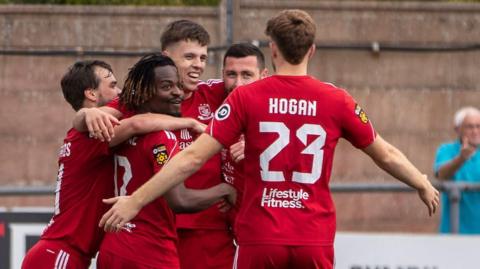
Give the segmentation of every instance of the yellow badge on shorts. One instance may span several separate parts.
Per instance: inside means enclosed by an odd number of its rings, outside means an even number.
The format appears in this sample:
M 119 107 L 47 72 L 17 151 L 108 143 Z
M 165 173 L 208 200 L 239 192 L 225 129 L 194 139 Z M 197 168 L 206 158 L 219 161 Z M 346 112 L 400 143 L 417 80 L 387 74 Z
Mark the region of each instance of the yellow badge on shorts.
M 154 158 L 159 165 L 164 165 L 167 161 L 169 157 L 168 156 L 167 150 L 165 146 L 166 145 L 161 144 L 159 145 L 155 145 L 152 150 L 152 151 Z
M 359 118 L 361 121 L 361 122 L 366 124 L 368 122 L 368 118 L 366 114 L 362 108 L 357 104 L 355 106 L 355 113 Z

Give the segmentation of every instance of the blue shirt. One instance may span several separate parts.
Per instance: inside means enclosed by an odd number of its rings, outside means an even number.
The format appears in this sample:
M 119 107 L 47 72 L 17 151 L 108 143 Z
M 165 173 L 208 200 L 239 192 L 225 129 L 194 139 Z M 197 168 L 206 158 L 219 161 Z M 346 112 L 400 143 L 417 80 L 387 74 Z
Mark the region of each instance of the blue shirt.
M 480 192 L 462 192 L 459 207 L 459 233 L 464 234 L 480 234 Z M 475 153 L 470 159 L 466 160 L 457 172 L 453 176 L 452 181 L 457 182 L 480 183 L 480 148 Z M 442 144 L 437 151 L 434 167 L 435 175 L 441 166 L 449 162 L 460 154 L 461 144 L 459 140 L 453 142 Z M 442 213 L 440 227 L 440 233 L 450 233 L 450 202 L 445 192 L 442 196 Z

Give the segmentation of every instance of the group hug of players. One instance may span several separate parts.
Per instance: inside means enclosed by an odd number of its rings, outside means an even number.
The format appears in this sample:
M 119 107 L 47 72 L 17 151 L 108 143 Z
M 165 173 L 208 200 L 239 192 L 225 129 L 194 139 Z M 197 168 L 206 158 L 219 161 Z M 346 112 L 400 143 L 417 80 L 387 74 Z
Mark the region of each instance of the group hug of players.
M 223 80 L 200 81 L 207 59 L 208 33 L 201 25 L 187 20 L 174 21 L 167 26 L 161 37 L 161 54 L 150 54 L 143 57 L 130 69 L 121 92 L 110 65 L 98 60 L 80 61 L 71 66 L 60 81 L 64 97 L 77 113 L 60 150 L 54 215 L 39 240 L 27 253 L 21 268 L 87 268 L 97 253 L 97 268 L 158 268 L 207 269 L 214 268 L 334 268 L 335 210 L 328 186 L 336 143 L 341 136 L 371 157 L 377 165 L 401 181 L 415 188 L 431 215 L 439 205 L 438 192 L 401 152 L 381 138 L 375 131 L 365 112 L 346 91 L 331 84 L 322 82 L 307 74 L 308 61 L 314 55 L 316 24 L 306 12 L 299 10 L 285 10 L 269 19 L 265 32 L 270 39 L 270 51 L 275 74 L 268 76 L 262 51 L 250 44 L 242 43 L 232 45 L 226 52 L 223 63 Z

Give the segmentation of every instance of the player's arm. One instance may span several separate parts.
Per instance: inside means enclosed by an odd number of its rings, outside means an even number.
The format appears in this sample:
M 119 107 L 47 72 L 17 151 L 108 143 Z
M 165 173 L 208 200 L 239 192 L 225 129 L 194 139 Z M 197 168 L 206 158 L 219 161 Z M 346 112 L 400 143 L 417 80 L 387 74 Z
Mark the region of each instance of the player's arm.
M 143 114 L 138 114 L 122 120 L 120 125 L 115 126 L 114 129 L 115 136 L 110 140 L 109 145 L 114 146 L 119 144 L 131 137 L 136 135 L 140 135 L 156 131 L 165 130 L 192 129 L 198 132 L 203 132 L 207 126 L 191 118 L 180 118 L 162 114 L 150 113 L 145 113 Z
M 241 161 L 245 158 L 244 152 L 245 148 L 245 142 L 243 136 L 243 134 L 238 142 L 236 143 L 231 145 L 229 149 L 230 154 L 233 161 L 237 163 Z
M 130 196 L 122 196 L 104 200 L 107 203 L 114 204 L 110 210 L 104 214 L 99 224 L 100 227 L 104 227 L 106 231 L 115 231 L 117 227 L 121 227 L 127 222 L 131 220 L 140 210 L 144 206 L 165 193 L 173 187 L 179 184 L 202 167 L 205 162 L 222 149 L 222 145 L 214 138 L 206 134 L 202 134 L 196 141 L 179 153 L 174 156 L 166 165 L 147 182 L 138 189 Z
M 427 206 L 429 211 L 429 215 L 431 215 L 435 212 L 439 205 L 439 193 L 431 184 L 426 175 L 422 174 L 406 157 L 405 155 L 378 135 L 377 136 L 373 143 L 362 150 L 371 157 L 376 164 L 381 168 L 394 177 L 408 185 L 416 189 L 421 199 Z
M 120 124 L 118 119 L 122 116 L 121 112 L 111 107 L 104 106 L 99 108 L 95 107 L 87 108 L 83 108 L 77 111 L 73 120 L 73 127 L 79 131 L 84 132 L 88 131 L 92 136 L 102 141 L 109 141 L 114 135 L 114 125 Z
M 439 167 L 437 173 L 436 171 L 436 176 L 440 179 L 444 180 L 448 180 L 452 179 L 454 175 L 460 168 L 464 163 L 467 160 L 474 154 L 476 150 L 476 146 L 471 145 L 465 137 L 462 140 L 462 146 L 459 155 Z
M 207 209 L 208 208 L 217 203 L 226 199 L 235 201 L 236 191 L 230 184 L 222 183 L 206 189 L 194 189 L 186 188 L 184 184 L 181 183 L 170 190 L 164 196 L 172 209 L 176 213 L 192 213 Z M 226 198 L 228 197 L 234 197 L 232 198 Z
M 161 114 L 148 113 L 144 114 L 139 114 L 119 122 L 117 118 L 122 117 L 122 113 L 114 108 L 106 106 L 98 108 L 81 108 L 76 114 L 73 121 L 74 128 L 82 132 L 87 130 L 94 137 L 102 141 L 109 141 L 110 146 L 114 146 L 124 141 L 130 137 L 136 135 L 148 133 L 153 131 L 166 130 L 191 129 L 198 133 L 204 132 L 206 125 L 191 118 L 182 118 Z

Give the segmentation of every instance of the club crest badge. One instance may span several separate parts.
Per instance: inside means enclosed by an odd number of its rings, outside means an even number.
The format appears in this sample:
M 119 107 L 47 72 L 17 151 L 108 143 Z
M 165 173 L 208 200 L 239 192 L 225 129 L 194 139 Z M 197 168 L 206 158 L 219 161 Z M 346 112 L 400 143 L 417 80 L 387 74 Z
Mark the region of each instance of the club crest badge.
M 368 118 L 366 114 L 362 108 L 357 104 L 355 106 L 355 115 L 357 115 L 361 121 L 361 122 L 366 124 L 368 122 Z
M 198 108 L 199 116 L 197 117 L 201 120 L 209 120 L 213 118 L 213 114 L 210 108 L 209 104 L 200 104 Z
M 152 150 L 153 155 L 156 162 L 160 165 L 164 165 L 167 161 L 169 157 L 168 154 L 166 147 L 162 144 L 158 145 L 155 145 Z

